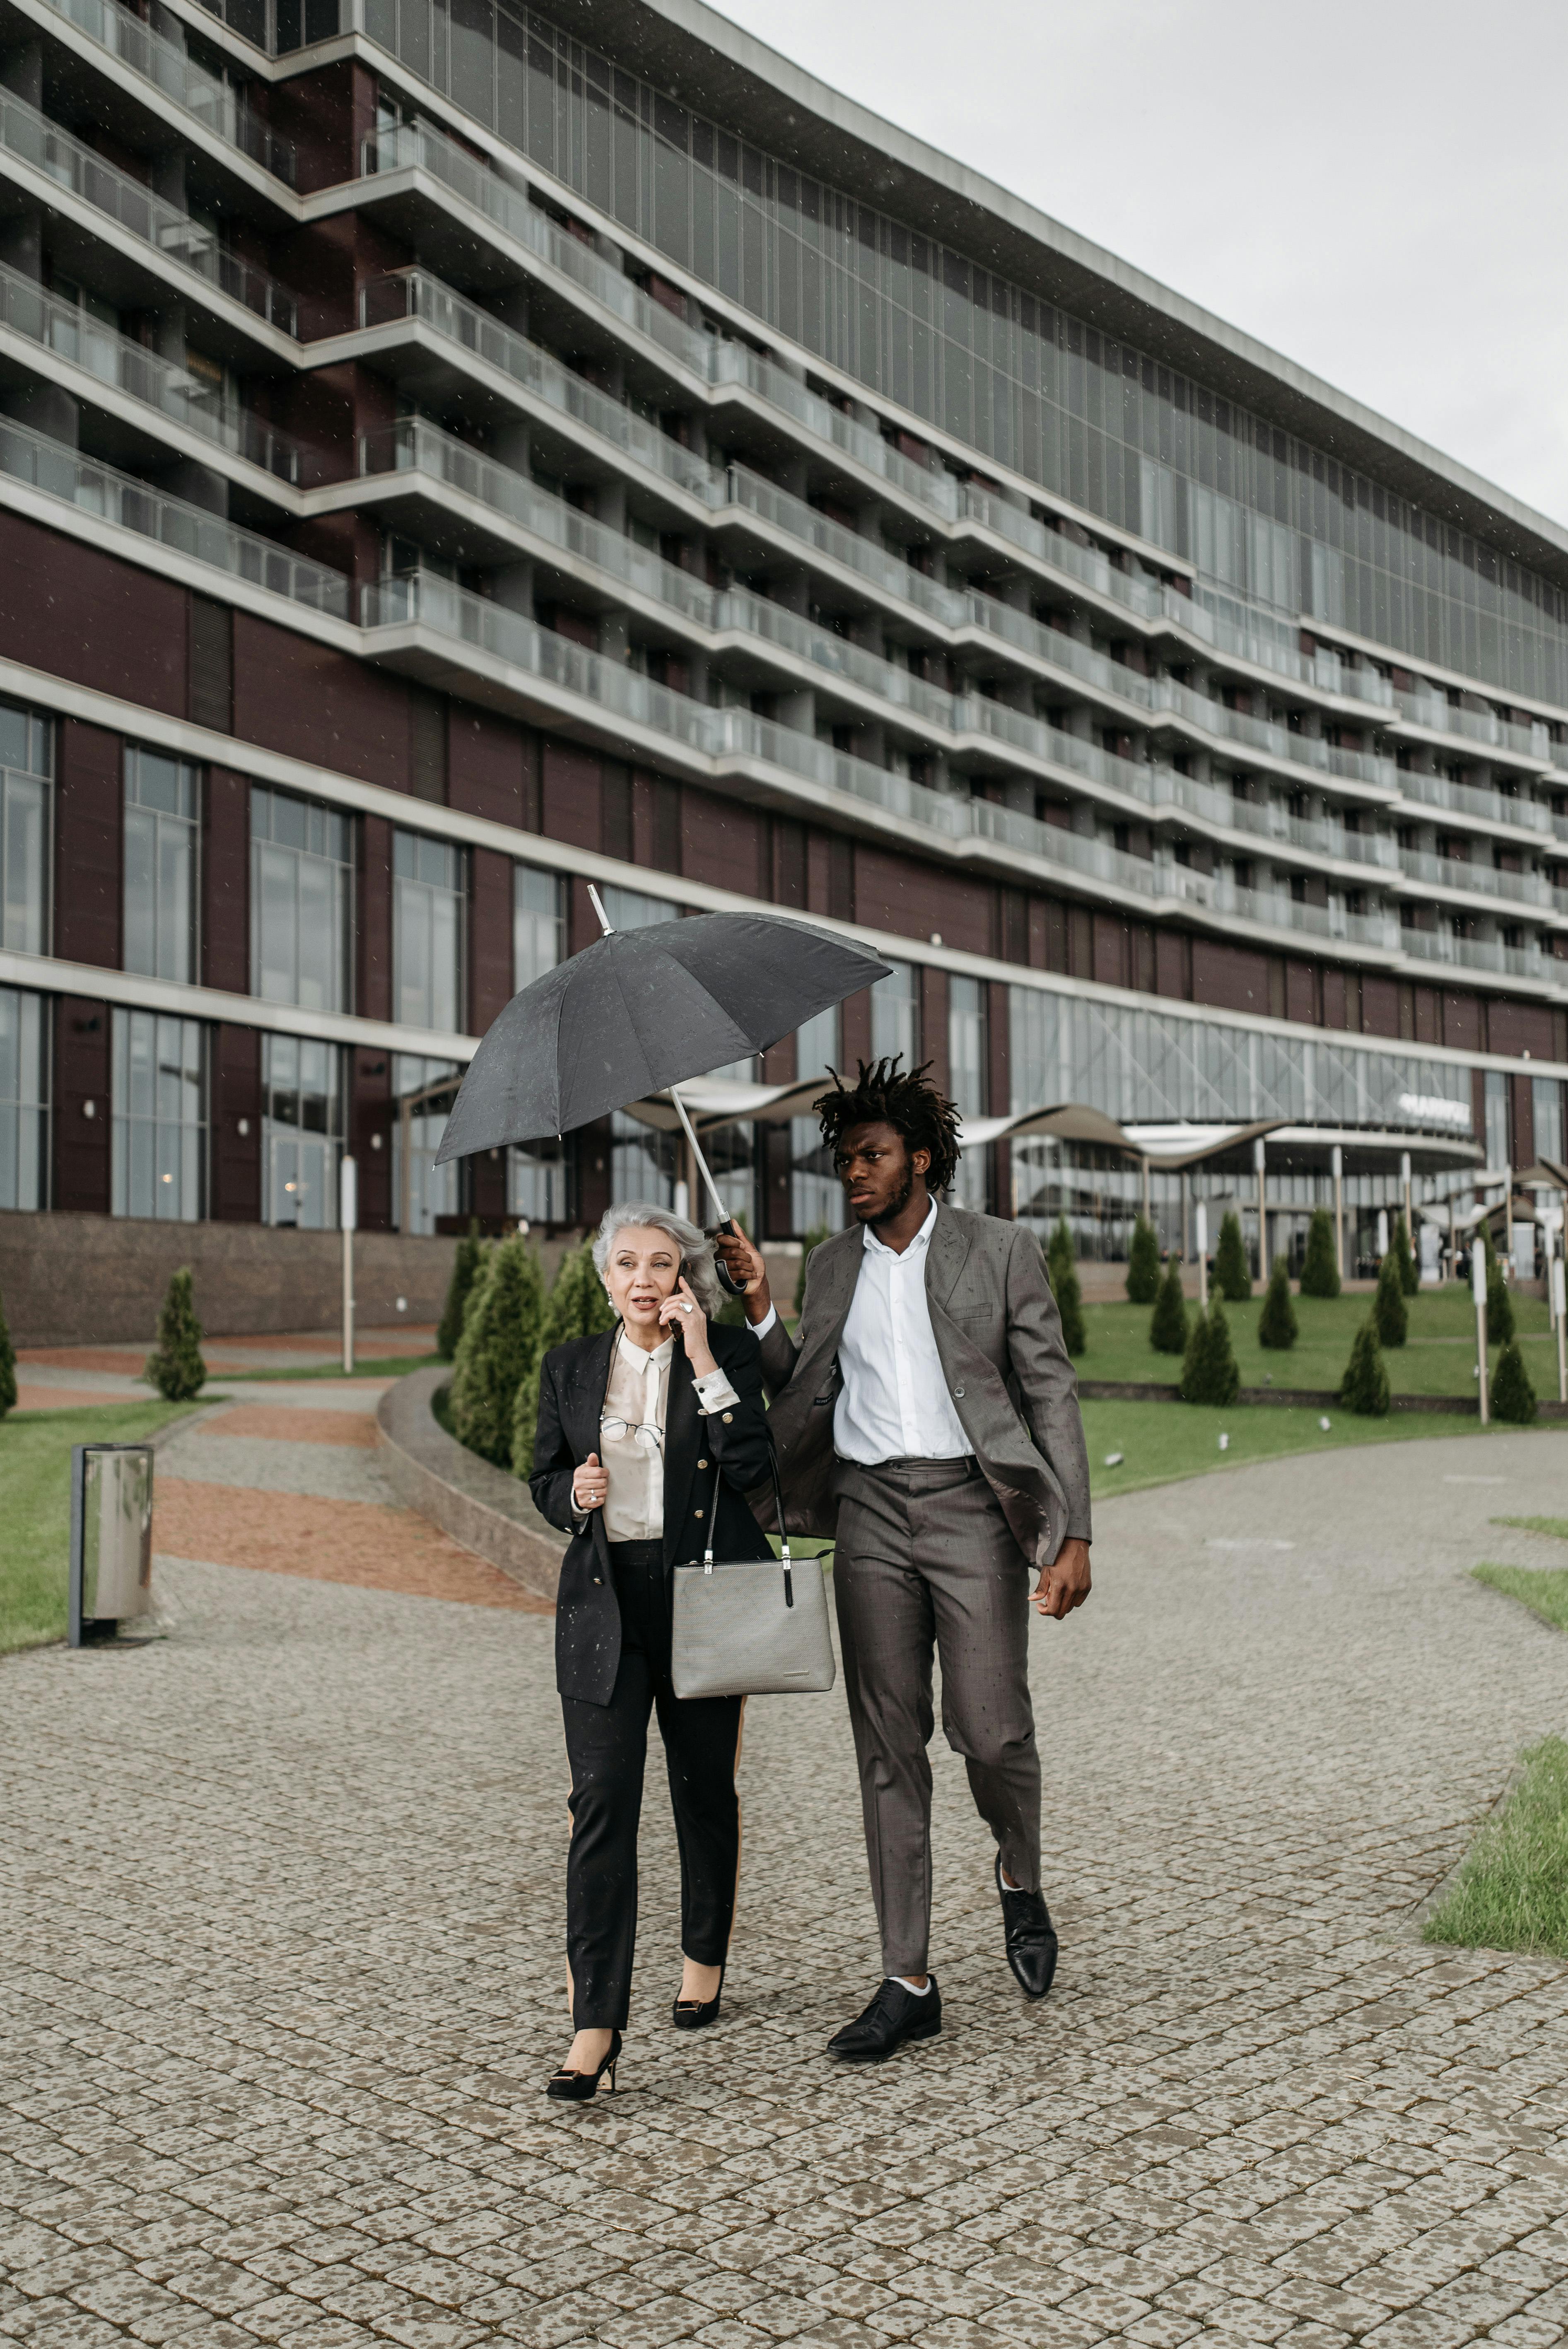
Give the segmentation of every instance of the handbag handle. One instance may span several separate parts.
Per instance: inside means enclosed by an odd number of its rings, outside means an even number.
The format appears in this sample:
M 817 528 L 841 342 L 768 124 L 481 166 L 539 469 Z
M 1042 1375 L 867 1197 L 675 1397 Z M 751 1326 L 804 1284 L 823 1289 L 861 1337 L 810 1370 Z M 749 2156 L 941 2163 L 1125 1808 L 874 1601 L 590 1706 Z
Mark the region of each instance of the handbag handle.
M 791 1559 L 775 1443 L 771 1428 L 765 1421 L 765 1431 L 779 1536 L 786 1606 L 792 1608 L 794 1603 Z M 714 1566 L 714 1541 L 716 1537 L 717 1508 L 722 1479 L 722 1465 L 716 1462 L 714 1485 L 703 1564 L 704 1575 L 711 1575 Z

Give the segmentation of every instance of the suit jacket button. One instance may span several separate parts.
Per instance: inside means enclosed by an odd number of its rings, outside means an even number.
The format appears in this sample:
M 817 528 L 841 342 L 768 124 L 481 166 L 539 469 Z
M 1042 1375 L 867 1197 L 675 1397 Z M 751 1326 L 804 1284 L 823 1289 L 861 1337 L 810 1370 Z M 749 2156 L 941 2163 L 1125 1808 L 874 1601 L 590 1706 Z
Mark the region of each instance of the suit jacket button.
M 725 1412 L 722 1416 L 724 1424 L 732 1424 L 733 1415 L 730 1412 Z
M 603 1583 L 603 1578 L 595 1577 L 593 1579 L 595 1587 L 602 1587 Z
M 966 1390 L 962 1386 L 958 1386 L 953 1392 L 954 1400 L 964 1399 Z
M 705 1514 L 703 1509 L 699 1508 L 695 1511 L 695 1515 L 697 1519 L 701 1519 Z
M 709 1464 L 707 1459 L 699 1459 L 696 1464 L 699 1471 L 707 1469 Z

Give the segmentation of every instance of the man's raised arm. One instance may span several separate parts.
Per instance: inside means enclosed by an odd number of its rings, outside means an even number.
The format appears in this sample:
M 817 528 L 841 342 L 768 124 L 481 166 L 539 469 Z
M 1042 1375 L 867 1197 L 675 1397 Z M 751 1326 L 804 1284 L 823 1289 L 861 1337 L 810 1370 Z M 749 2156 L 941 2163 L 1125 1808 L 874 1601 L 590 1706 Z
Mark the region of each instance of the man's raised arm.
M 765 1263 L 760 1252 L 738 1226 L 716 1236 L 715 1249 L 737 1281 L 747 1284 L 742 1302 L 747 1318 L 758 1338 L 764 1385 L 769 1400 L 790 1382 L 799 1351 L 773 1305 Z

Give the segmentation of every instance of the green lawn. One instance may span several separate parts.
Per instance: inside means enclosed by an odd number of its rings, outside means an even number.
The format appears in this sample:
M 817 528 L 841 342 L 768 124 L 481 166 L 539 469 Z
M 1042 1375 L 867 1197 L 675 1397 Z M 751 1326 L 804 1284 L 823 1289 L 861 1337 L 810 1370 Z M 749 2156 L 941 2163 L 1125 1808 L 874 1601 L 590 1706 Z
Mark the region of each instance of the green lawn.
M 1399 1413 L 1382 1419 L 1360 1418 L 1332 1405 L 1326 1410 L 1264 1404 L 1218 1409 L 1154 1402 L 1108 1402 L 1090 1399 L 1081 1404 L 1090 1463 L 1092 1494 L 1098 1498 L 1287 1454 L 1377 1443 L 1464 1436 L 1485 1439 L 1480 1422 Z M 1568 1436 L 1568 1431 L 1545 1425 L 1536 1429 L 1543 1441 Z M 1107 1456 L 1119 1452 L 1125 1456 L 1116 1467 L 1106 1466 Z M 1568 1442 L 1563 1443 L 1563 1466 L 1568 1474 Z M 1218 1440 L 1222 1433 L 1231 1439 L 1222 1452 Z M 1319 1424 L 1324 1416 L 1331 1423 L 1326 1432 Z
M 71 1446 L 80 1442 L 136 1440 L 199 1406 L 148 1402 L 15 1415 L 0 1422 L 0 1491 L 4 1495 L 4 1541 L 0 1555 L 0 1653 L 65 1637 L 67 1629 Z
M 222 1373 L 226 1380 L 247 1382 L 340 1380 L 346 1376 L 339 1360 L 313 1367 L 297 1369 L 263 1368 L 253 1371 L 231 1366 Z M 373 1359 L 357 1359 L 352 1377 L 359 1378 L 392 1379 L 409 1371 L 433 1366 L 442 1360 L 437 1353 L 430 1353 Z
M 1568 1540 L 1568 1519 L 1542 1516 L 1503 1516 L 1491 1520 L 1496 1524 L 1516 1527 Z
M 1484 1826 L 1464 1862 L 1453 1889 L 1424 1927 L 1427 1942 L 1513 1951 L 1568 1959 L 1568 1743 L 1550 1737 L 1523 1755 L 1523 1771 L 1499 1814 Z
M 1261 1291 L 1251 1301 L 1224 1306 L 1242 1383 L 1332 1392 L 1339 1386 L 1356 1331 L 1371 1310 L 1371 1292 L 1330 1299 L 1295 1298 L 1300 1332 L 1295 1348 L 1284 1352 L 1263 1350 L 1254 1334 L 1263 1301 Z M 1409 1336 L 1405 1347 L 1385 1352 L 1391 1386 L 1397 1394 L 1474 1394 L 1474 1307 L 1468 1286 L 1451 1284 L 1408 1299 Z M 1074 1364 L 1081 1380 L 1177 1384 L 1181 1359 L 1155 1352 L 1148 1341 L 1151 1308 L 1109 1300 L 1084 1305 L 1088 1345 Z M 1554 1400 L 1557 1392 L 1555 1351 L 1543 1299 L 1514 1297 L 1514 1313 L 1524 1358 L 1538 1396 Z
M 1485 1563 L 1471 1570 L 1475 1579 L 1521 1602 L 1547 1623 L 1559 1630 L 1568 1630 L 1568 1569 L 1535 1569 Z

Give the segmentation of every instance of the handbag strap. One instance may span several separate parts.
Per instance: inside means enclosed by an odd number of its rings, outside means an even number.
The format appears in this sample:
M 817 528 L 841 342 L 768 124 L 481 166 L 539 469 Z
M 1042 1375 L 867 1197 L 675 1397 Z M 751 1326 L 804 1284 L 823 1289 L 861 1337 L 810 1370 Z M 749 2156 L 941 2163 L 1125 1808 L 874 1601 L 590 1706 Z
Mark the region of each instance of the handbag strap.
M 765 1419 L 765 1431 L 780 1542 L 781 1561 L 785 1580 L 787 1604 L 793 1605 L 792 1564 L 785 1516 L 777 1453 L 772 1430 Z M 712 1572 L 717 1511 L 722 1478 L 722 1464 L 716 1462 L 712 1499 L 708 1516 L 707 1540 L 703 1561 L 705 1572 Z

